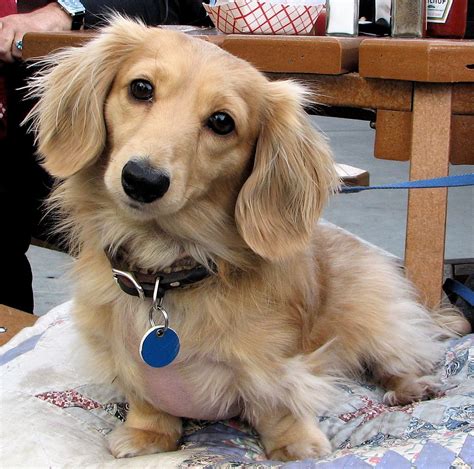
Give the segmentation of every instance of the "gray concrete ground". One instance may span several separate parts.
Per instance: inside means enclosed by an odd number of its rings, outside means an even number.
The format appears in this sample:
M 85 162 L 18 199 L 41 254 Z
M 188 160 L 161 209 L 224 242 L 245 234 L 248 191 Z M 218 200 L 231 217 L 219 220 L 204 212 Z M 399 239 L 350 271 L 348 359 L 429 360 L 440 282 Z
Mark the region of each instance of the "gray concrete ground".
M 394 254 L 403 258 L 406 218 L 406 191 L 370 191 L 357 194 L 339 195 L 334 197 L 324 215 L 326 219 L 339 225 Z M 329 138 L 337 161 L 369 170 L 372 184 L 380 184 L 408 180 L 408 163 L 385 161 L 373 158 L 374 132 L 367 122 L 318 117 L 314 119 L 316 124 Z M 65 276 L 68 266 L 72 261 L 67 255 L 33 246 L 29 251 L 28 256 L 32 265 L 34 278 L 35 313 L 41 315 L 71 297 L 70 283 Z M 446 247 L 446 258 L 474 258 L 474 187 L 453 189 L 449 190 L 448 213 L 448 223 Z M 472 166 L 451 166 L 451 174 L 461 174 L 474 171 Z

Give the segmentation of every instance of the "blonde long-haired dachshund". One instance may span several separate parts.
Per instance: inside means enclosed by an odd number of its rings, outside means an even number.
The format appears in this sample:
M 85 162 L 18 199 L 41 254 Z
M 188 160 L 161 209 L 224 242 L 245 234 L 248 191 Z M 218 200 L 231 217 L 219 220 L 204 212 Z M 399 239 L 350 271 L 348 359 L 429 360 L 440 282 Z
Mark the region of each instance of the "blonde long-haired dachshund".
M 338 183 L 328 143 L 312 128 L 304 110 L 307 91 L 292 81 L 270 81 L 250 65 L 208 42 L 118 17 L 86 46 L 66 49 L 47 60 L 48 67 L 32 81 L 32 94 L 40 98 L 31 116 L 45 168 L 60 181 L 50 204 L 61 212 L 59 230 L 68 233 L 71 250 L 76 253 L 74 314 L 101 367 L 120 384 L 131 405 L 127 420 L 109 435 L 109 447 L 116 458 L 176 450 L 182 431 L 181 418 L 220 419 L 241 416 L 256 426 L 269 458 L 283 460 L 319 457 L 332 451 L 329 440 L 318 427 L 316 415 L 327 411 L 338 398 L 338 380 L 363 374 L 369 368 L 371 377 L 386 389 L 385 402 L 399 405 L 428 397 L 437 384 L 430 374 L 443 352 L 443 337 L 468 329 L 462 317 L 451 311 L 443 316 L 429 311 L 417 302 L 415 292 L 392 262 L 343 232 L 317 223 L 321 210 Z

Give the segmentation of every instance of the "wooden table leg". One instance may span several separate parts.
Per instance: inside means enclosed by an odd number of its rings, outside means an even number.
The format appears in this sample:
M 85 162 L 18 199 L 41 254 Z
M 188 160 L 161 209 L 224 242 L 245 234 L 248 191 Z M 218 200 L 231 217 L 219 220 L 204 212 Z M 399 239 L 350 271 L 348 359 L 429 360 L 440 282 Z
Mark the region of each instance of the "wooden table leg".
M 415 189 L 409 191 L 405 253 L 405 263 L 408 275 L 420 292 L 422 301 L 432 308 L 440 303 L 443 274 L 447 205 L 447 188 L 438 189 Z M 449 170 L 450 135 L 451 123 L 451 85 L 416 83 L 414 89 L 410 176 L 411 180 L 446 176 Z

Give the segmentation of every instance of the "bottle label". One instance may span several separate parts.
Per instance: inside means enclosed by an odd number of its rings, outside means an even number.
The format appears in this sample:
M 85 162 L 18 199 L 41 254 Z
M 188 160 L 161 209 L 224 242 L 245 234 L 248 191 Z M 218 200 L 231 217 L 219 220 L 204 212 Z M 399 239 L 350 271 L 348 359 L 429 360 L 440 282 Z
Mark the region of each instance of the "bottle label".
M 427 0 L 427 21 L 434 23 L 446 23 L 450 11 L 454 0 Z

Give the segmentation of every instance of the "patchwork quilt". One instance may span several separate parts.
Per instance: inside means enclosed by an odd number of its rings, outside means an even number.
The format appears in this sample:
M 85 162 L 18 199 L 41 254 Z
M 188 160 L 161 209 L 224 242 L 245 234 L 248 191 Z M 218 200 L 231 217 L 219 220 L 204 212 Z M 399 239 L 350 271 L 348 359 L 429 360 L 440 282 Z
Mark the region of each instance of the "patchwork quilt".
M 288 463 L 267 460 L 257 434 L 244 422 L 237 420 L 214 422 L 186 420 L 180 451 L 119 460 L 113 458 L 106 447 L 106 436 L 116 425 L 125 420 L 128 408 L 124 398 L 112 383 L 102 383 L 92 375 L 88 367 L 88 353 L 76 331 L 70 315 L 71 303 L 65 303 L 38 320 L 34 327 L 25 329 L 0 349 L 1 414 L 0 433 L 0 466 L 6 468 L 21 467 L 54 468 L 58 467 L 197 468 L 263 468 L 272 467 L 289 469 L 378 468 L 469 468 L 474 466 L 474 334 L 448 342 L 445 361 L 438 366 L 444 387 L 437 398 L 404 406 L 390 407 L 382 403 L 383 390 L 364 382 L 355 382 L 342 387 L 344 397 L 330 413 L 314 417 L 333 443 L 334 453 L 325 459 L 299 461 Z

